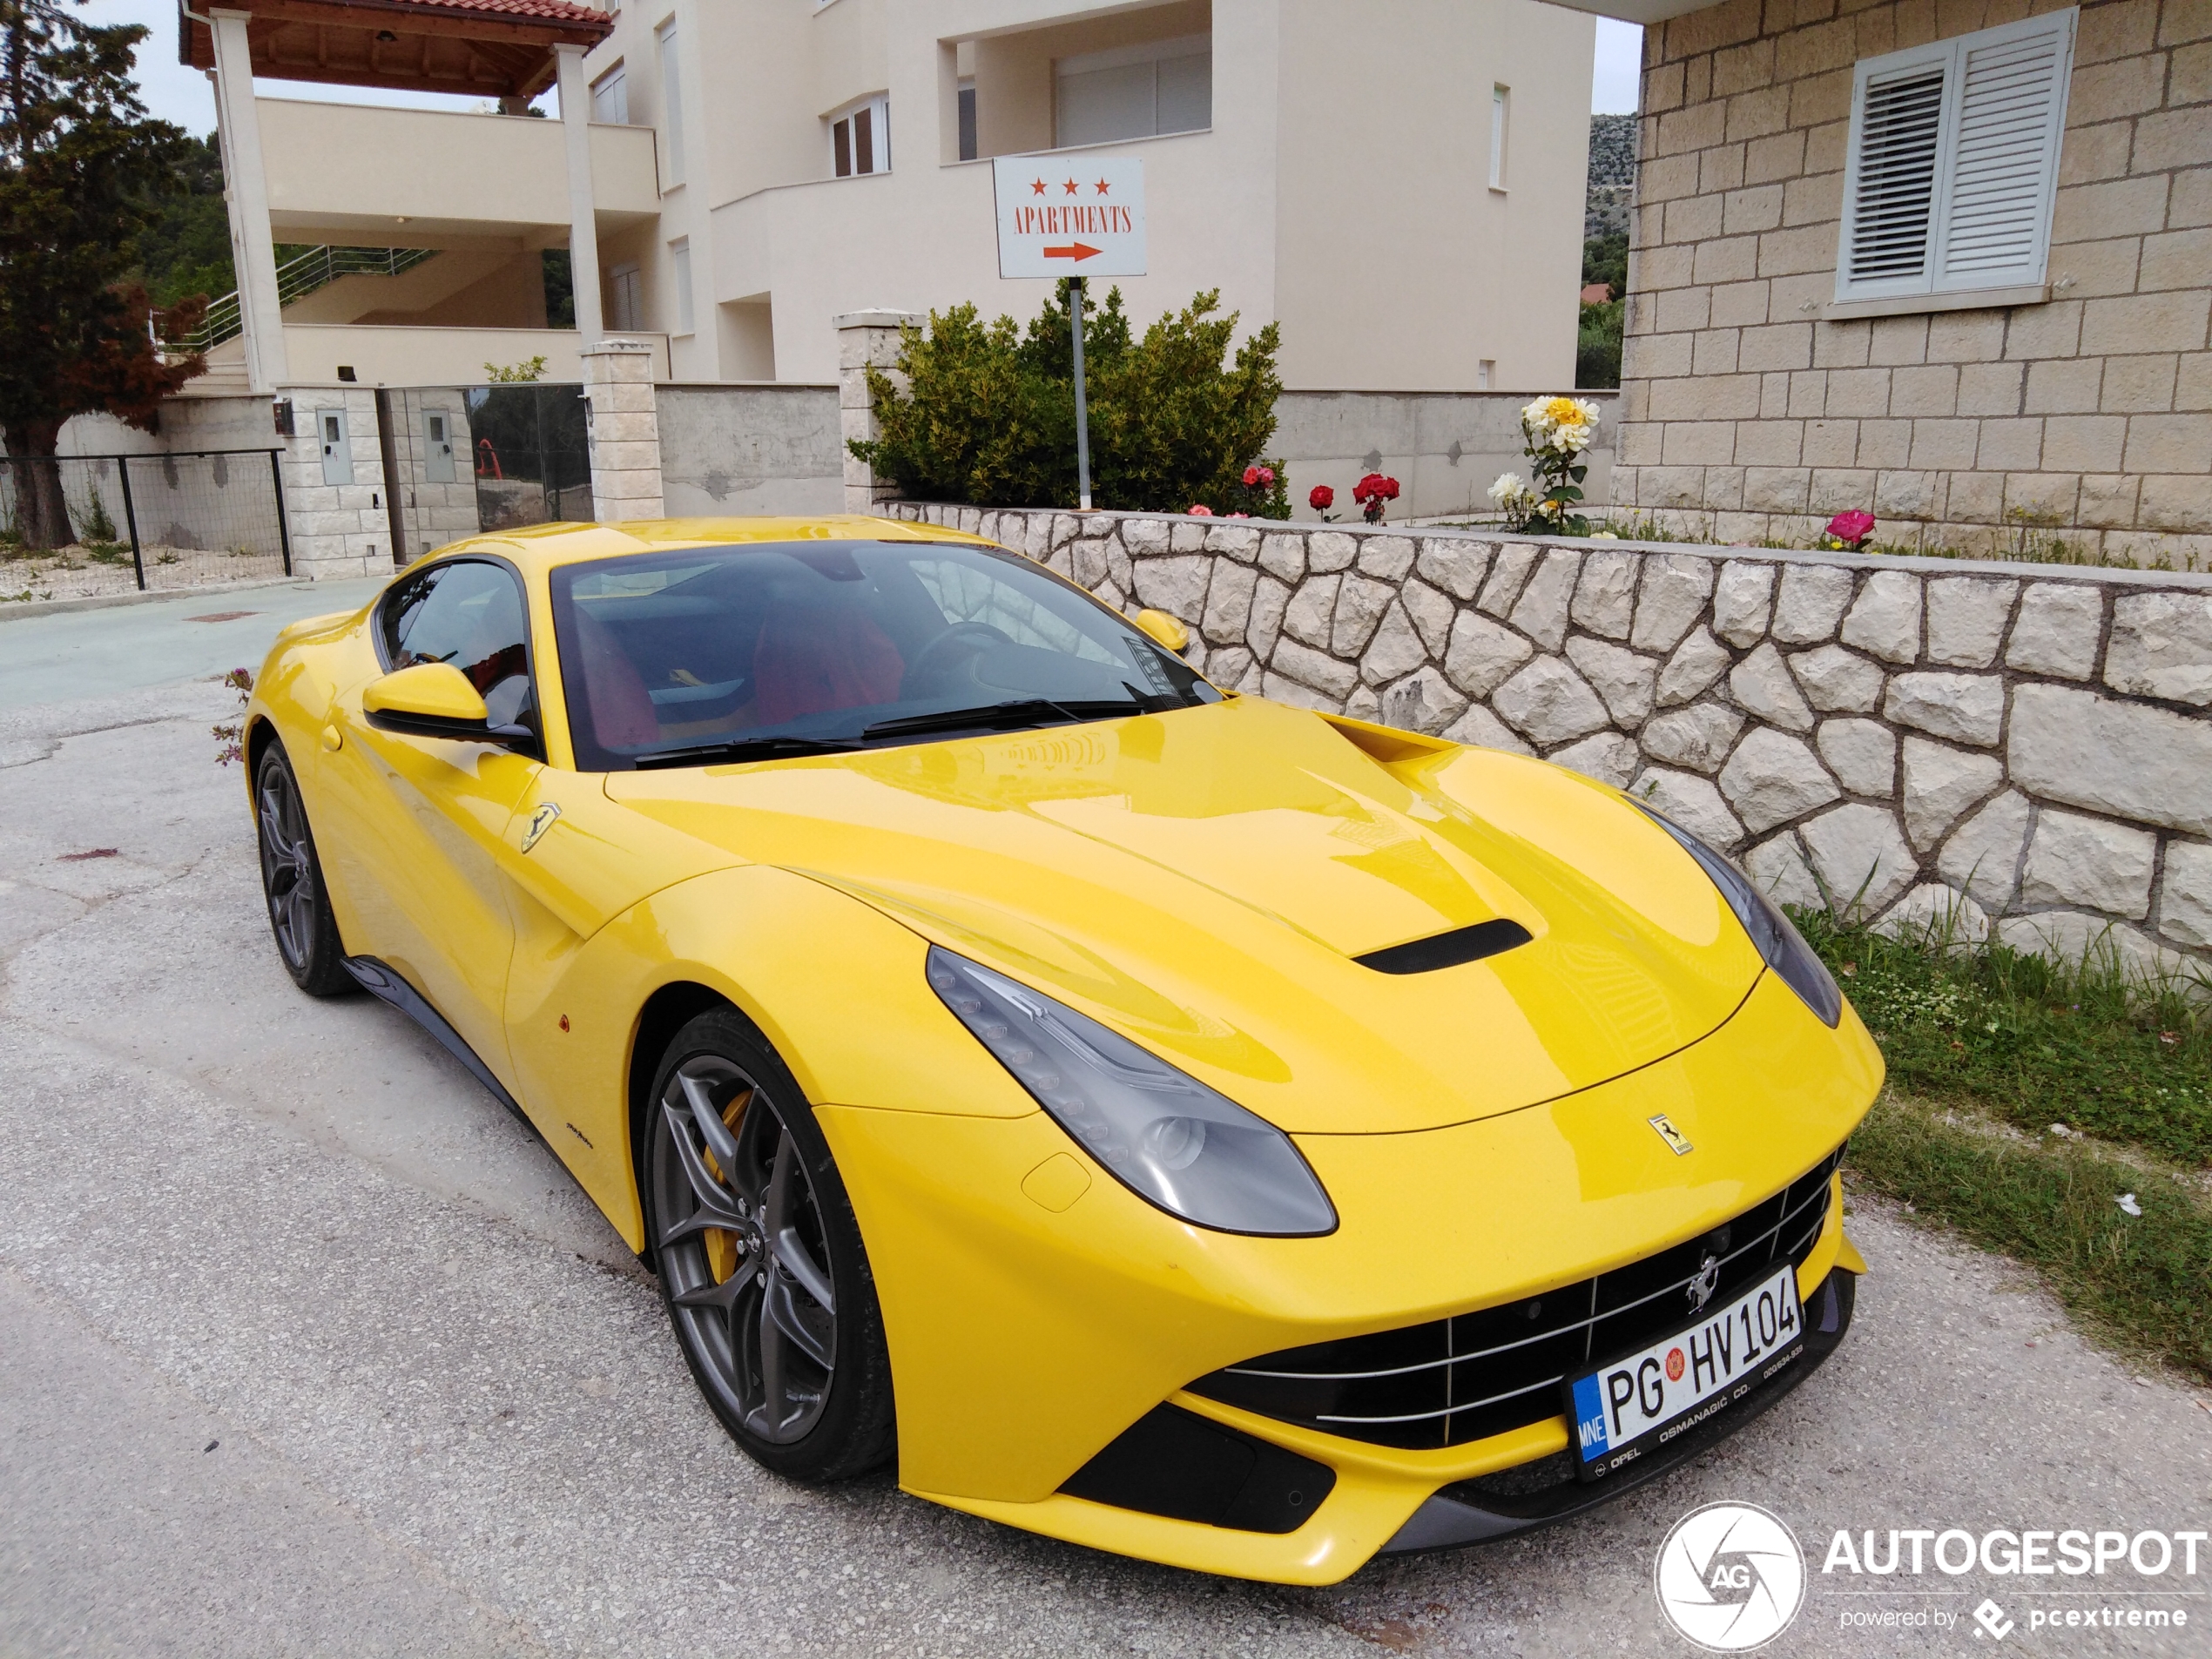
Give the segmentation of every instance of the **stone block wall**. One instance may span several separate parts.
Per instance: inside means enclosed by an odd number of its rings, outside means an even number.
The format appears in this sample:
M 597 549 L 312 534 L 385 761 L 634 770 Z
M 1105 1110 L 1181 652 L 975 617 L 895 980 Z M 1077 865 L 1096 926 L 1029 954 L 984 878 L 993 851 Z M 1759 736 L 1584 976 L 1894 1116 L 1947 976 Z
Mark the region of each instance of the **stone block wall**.
M 2057 0 L 1729 0 L 1646 30 L 1639 179 L 1633 226 L 1615 502 L 1721 543 L 1773 537 L 1804 545 L 1838 510 L 1874 512 L 1884 543 L 1998 553 L 2054 536 L 2090 556 L 2212 570 L 2212 10 L 2201 0 L 2102 0 L 2080 8 L 2044 303 L 1843 320 L 1826 315 L 1833 296 L 1853 67 L 1858 60 L 2057 9 Z
M 1993 927 L 2020 947 L 2074 956 L 2101 942 L 2141 968 L 2212 976 L 2212 577 L 1623 543 L 1555 543 L 1464 531 L 1395 531 L 897 503 L 894 512 L 987 536 L 1068 576 L 1118 610 L 1158 607 L 1192 627 L 1191 660 L 1225 688 L 1551 759 L 1637 793 L 1738 859 L 1768 890 L 1791 903 L 1851 905 L 1885 922 L 1949 914 L 1968 933 Z

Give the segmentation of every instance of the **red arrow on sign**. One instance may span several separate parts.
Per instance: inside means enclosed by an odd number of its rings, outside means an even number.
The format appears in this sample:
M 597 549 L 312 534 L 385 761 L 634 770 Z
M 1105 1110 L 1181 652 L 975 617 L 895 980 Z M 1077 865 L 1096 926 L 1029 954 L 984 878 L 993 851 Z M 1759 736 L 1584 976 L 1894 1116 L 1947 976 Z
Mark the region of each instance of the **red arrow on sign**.
M 1067 246 L 1045 247 L 1041 251 L 1045 258 L 1062 258 L 1078 261 L 1098 254 L 1103 250 L 1077 242 Z

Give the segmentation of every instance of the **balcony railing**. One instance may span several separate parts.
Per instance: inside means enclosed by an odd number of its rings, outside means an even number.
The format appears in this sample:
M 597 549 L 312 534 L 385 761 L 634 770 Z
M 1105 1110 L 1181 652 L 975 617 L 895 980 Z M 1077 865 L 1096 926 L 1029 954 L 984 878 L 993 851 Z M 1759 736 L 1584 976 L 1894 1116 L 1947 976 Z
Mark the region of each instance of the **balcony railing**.
M 279 303 L 283 307 L 346 275 L 396 276 L 433 257 L 437 250 L 420 248 L 374 248 L 322 246 L 312 247 L 280 266 L 276 273 Z M 190 351 L 206 352 L 240 334 L 243 327 L 239 294 L 235 290 L 210 304 L 199 329 L 172 343 Z

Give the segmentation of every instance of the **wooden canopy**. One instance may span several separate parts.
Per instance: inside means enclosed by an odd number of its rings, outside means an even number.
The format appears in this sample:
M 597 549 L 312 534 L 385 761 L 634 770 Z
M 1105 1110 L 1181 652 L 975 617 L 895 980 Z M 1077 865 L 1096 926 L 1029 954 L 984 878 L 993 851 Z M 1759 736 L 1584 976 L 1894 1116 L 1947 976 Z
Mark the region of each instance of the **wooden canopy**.
M 567 0 L 229 0 L 224 9 L 251 13 L 247 33 L 254 76 L 525 100 L 546 90 L 556 79 L 556 44 L 594 45 L 614 28 L 610 15 Z M 203 70 L 213 68 L 213 44 L 208 27 L 186 17 L 179 5 L 179 62 Z

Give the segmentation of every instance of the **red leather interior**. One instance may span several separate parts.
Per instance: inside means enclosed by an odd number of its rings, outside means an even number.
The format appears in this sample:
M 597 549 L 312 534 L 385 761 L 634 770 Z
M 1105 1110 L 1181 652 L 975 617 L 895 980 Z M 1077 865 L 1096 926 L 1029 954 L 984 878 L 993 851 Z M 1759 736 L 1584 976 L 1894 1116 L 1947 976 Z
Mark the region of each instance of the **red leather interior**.
M 755 719 L 759 725 L 771 726 L 806 715 L 894 702 L 897 697 L 905 664 L 896 647 L 872 618 L 854 606 L 779 606 L 764 620 L 754 652 Z
M 653 704 L 642 678 L 608 629 L 579 605 L 576 610 L 589 718 L 599 746 L 608 749 L 632 748 L 658 741 L 661 734 Z

